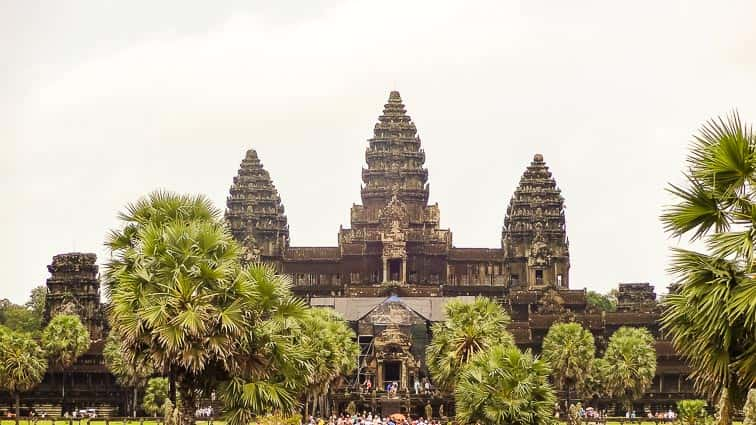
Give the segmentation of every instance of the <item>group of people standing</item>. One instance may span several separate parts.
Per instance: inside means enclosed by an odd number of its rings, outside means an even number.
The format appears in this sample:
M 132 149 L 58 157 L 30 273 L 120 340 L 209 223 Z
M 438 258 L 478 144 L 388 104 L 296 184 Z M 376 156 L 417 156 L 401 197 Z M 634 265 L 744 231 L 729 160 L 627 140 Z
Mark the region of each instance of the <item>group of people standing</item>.
M 430 394 L 432 391 L 432 385 L 428 378 L 423 378 L 422 381 L 415 377 L 413 387 L 415 394 Z M 391 396 L 396 396 L 399 389 L 398 383 L 395 381 L 391 382 L 388 382 L 385 387 L 385 391 Z M 362 387 L 365 393 L 370 393 L 373 389 L 373 384 L 369 376 L 363 381 Z
M 440 425 L 439 421 L 427 419 L 422 417 L 415 419 L 394 416 L 390 417 L 382 417 L 378 415 L 373 416 L 372 412 L 352 415 L 344 414 L 337 416 L 334 415 L 326 419 L 311 416 L 303 425 Z

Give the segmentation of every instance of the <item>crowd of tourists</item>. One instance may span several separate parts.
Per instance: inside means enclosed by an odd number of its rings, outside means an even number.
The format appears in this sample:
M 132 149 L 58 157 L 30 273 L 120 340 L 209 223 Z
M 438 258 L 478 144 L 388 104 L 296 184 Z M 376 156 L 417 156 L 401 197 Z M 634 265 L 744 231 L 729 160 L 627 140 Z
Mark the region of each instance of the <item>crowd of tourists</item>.
M 410 418 L 403 415 L 393 415 L 389 417 L 383 417 L 369 413 L 351 415 L 343 414 L 339 416 L 333 415 L 329 418 L 318 418 L 311 416 L 304 423 L 304 425 L 441 425 L 439 421 L 427 419 L 422 417 L 416 418 Z
M 413 388 L 415 394 L 431 394 L 433 391 L 433 386 L 429 379 L 423 377 L 422 381 L 416 378 L 414 381 Z M 384 389 L 387 394 L 391 397 L 396 397 L 399 389 L 398 383 L 395 381 L 391 382 L 387 382 Z M 370 393 L 373 389 L 373 384 L 370 378 L 368 376 L 361 386 L 363 393 Z

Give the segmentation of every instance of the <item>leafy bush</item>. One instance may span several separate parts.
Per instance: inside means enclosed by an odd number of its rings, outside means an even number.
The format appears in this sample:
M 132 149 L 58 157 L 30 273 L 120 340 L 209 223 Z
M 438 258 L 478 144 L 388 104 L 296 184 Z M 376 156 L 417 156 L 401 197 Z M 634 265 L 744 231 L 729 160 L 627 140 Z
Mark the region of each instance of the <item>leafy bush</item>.
M 705 423 L 708 415 L 705 409 L 706 405 L 706 401 L 702 400 L 682 400 L 677 402 L 678 418 L 681 424 L 686 425 L 699 425 Z

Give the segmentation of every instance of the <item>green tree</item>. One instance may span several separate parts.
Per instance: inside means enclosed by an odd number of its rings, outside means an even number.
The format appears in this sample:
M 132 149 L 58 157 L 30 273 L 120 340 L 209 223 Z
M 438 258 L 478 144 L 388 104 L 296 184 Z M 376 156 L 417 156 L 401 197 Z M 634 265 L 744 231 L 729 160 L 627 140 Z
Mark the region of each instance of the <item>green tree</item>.
M 489 298 L 477 298 L 471 303 L 465 303 L 461 301 L 451 301 L 445 305 L 446 321 L 433 324 L 432 329 L 433 339 L 426 349 L 427 367 L 436 386 L 447 391 L 452 391 L 457 377 L 462 369 L 476 353 L 487 350 L 496 345 L 514 345 L 514 340 L 511 334 L 506 330 L 506 326 L 511 323 L 511 319 L 499 304 Z
M 341 316 L 329 309 L 314 308 L 309 310 L 302 324 L 304 336 L 302 343 L 313 351 L 313 367 L 307 382 L 307 400 L 312 402 L 310 409 L 305 408 L 305 417 L 319 408 L 322 415 L 328 414 L 328 402 L 327 398 L 332 382 L 342 376 L 347 375 L 355 369 L 360 350 L 359 346 L 355 341 L 357 337 Z
M 155 372 L 146 358 L 138 356 L 131 356 L 127 354 L 122 346 L 121 338 L 116 333 L 111 331 L 106 341 L 103 351 L 106 366 L 111 373 L 116 377 L 118 384 L 126 388 L 132 389 L 132 415 L 136 418 L 138 398 L 138 391 L 145 386 L 148 378 Z
M 147 383 L 142 405 L 144 411 L 151 415 L 155 416 L 164 410 L 164 406 L 168 397 L 168 388 L 169 386 L 168 379 L 163 377 L 158 377 L 154 378 L 150 378 Z
M 653 337 L 648 330 L 643 328 L 621 327 L 610 338 L 604 358 L 608 366 L 606 377 L 605 388 L 608 395 L 621 401 L 627 410 L 631 410 L 633 401 L 642 395 L 650 385 L 655 374 L 656 366 L 656 355 Z
M 112 231 L 106 243 L 114 259 L 106 266 L 107 289 L 111 299 L 110 317 L 113 328 L 122 338 L 124 349 L 130 361 L 141 353 L 149 356 L 159 371 L 178 384 L 180 420 L 182 424 L 192 425 L 197 395 L 219 387 L 226 409 L 226 419 L 232 425 L 249 423 L 254 415 L 274 410 L 291 411 L 297 406 L 296 394 L 300 390 L 311 367 L 305 352 L 295 344 L 298 337 L 299 321 L 305 314 L 306 305 L 291 295 L 289 279 L 275 273 L 273 267 L 258 265 L 242 268 L 239 263 L 240 250 L 216 208 L 203 196 L 176 195 L 168 192 L 155 192 L 126 208 L 119 216 L 124 223 L 122 228 Z
M 46 353 L 51 366 L 61 372 L 61 390 L 62 402 L 65 403 L 65 391 L 66 369 L 72 366 L 80 356 L 88 350 L 90 345 L 90 336 L 88 331 L 81 322 L 80 318 L 75 315 L 60 314 L 52 318 L 42 333 L 41 340 L 42 349 Z
M 30 299 L 25 304 L 26 307 L 32 311 L 34 315 L 39 321 L 41 323 L 44 314 L 46 303 L 47 290 L 46 286 L 39 285 L 33 288 L 30 294 Z
M 606 295 L 593 291 L 588 291 L 586 295 L 586 300 L 588 304 L 592 306 L 601 311 L 611 312 L 616 311 L 617 307 L 617 301 L 616 297 L 611 294 Z
M 607 393 L 606 389 L 607 375 L 609 368 L 609 366 L 605 359 L 596 357 L 594 359 L 590 368 L 590 373 L 582 380 L 577 382 L 577 393 L 581 398 L 590 399 L 595 396 L 601 398 L 605 397 Z
M 681 400 L 677 402 L 677 409 L 679 421 L 683 425 L 694 425 L 706 423 L 707 416 L 706 407 L 706 400 Z
M 47 369 L 47 363 L 44 353 L 38 344 L 28 335 L 12 331 L 0 325 L 0 389 L 7 391 L 15 398 L 16 419 L 20 416 L 20 397 L 21 393 L 31 390 L 41 382 Z
M 456 418 L 462 424 L 501 425 L 536 425 L 553 423 L 553 414 L 556 398 L 548 380 L 551 370 L 546 362 L 535 357 L 529 352 L 522 353 L 513 345 L 496 345 L 473 356 L 469 363 L 460 374 L 454 393 L 456 402 Z
M 693 370 L 692 376 L 698 391 L 720 399 L 727 389 L 724 401 L 730 405 L 724 411 L 732 411 L 731 406 L 741 404 L 748 389 L 756 385 L 756 302 L 756 281 L 753 277 L 756 211 L 756 139 L 749 126 L 743 125 L 737 113 L 726 118 L 708 121 L 695 137 L 687 159 L 686 184 L 681 186 L 670 185 L 669 191 L 675 198 L 675 203 L 665 209 L 662 219 L 666 231 L 673 237 L 690 236 L 691 241 L 702 241 L 707 248 L 707 254 L 674 247 L 670 269 L 677 277 L 676 286 L 664 300 L 663 330 L 670 335 L 675 349 L 687 359 Z M 730 423 L 732 418 L 727 415 L 718 419 L 721 424 Z
M 743 425 L 756 425 L 756 388 L 751 388 L 748 393 L 745 404 L 742 409 L 744 418 L 743 421 Z
M 33 310 L 25 306 L 15 304 L 6 299 L 0 301 L 0 325 L 4 326 L 11 330 L 28 333 L 34 333 L 40 330 L 41 316 L 37 316 Z
M 543 341 L 542 348 L 542 356 L 544 360 L 548 361 L 553 371 L 552 376 L 556 387 L 565 389 L 566 393 L 565 409 L 569 406 L 571 391 L 578 387 L 583 387 L 585 381 L 591 374 L 595 356 L 595 345 L 592 333 L 577 323 L 555 323 L 550 328 Z

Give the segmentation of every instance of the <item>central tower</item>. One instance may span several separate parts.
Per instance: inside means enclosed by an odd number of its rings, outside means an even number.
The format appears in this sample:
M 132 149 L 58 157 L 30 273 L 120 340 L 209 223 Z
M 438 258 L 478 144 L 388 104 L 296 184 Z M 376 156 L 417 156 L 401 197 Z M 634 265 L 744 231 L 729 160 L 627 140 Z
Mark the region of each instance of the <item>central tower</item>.
M 368 268 L 372 270 L 368 276 L 350 276 L 350 282 L 368 283 L 395 282 L 400 284 L 421 282 L 438 283 L 443 279 L 444 271 L 443 261 L 451 244 L 451 232 L 439 228 L 440 215 L 438 205 L 428 205 L 429 190 L 427 170 L 424 166 L 425 156 L 416 127 L 408 115 L 399 93 L 393 90 L 376 124 L 365 155 L 367 167 L 362 169 L 361 205 L 353 205 L 350 219 L 352 228 L 339 230 L 339 244 L 343 257 L 360 256 L 360 262 L 369 261 Z M 373 261 L 365 259 L 365 255 L 372 257 Z

